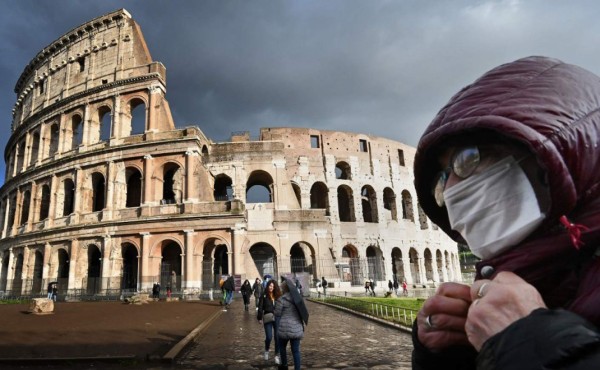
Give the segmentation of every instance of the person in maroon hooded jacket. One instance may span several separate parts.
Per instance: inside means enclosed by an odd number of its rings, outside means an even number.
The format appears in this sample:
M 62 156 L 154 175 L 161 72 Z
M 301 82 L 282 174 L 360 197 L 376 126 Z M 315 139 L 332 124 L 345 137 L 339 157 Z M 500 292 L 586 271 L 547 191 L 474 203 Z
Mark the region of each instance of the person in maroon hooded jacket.
M 474 254 L 479 257 L 476 280 L 471 286 L 455 283 L 443 283 L 434 295 L 425 302 L 413 326 L 413 369 L 600 369 L 600 125 L 600 77 L 576 66 L 546 57 L 529 57 L 496 67 L 457 93 L 438 114 L 421 137 L 414 160 L 415 186 L 420 204 L 431 220 L 458 242 L 467 243 Z

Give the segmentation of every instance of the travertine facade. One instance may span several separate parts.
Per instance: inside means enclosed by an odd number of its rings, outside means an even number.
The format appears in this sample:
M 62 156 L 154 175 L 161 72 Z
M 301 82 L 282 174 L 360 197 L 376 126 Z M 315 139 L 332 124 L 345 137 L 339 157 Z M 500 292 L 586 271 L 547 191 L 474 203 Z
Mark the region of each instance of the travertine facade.
M 411 168 L 415 149 L 395 141 L 359 134 L 295 128 L 262 128 L 259 141 L 251 141 L 246 133 L 234 134 L 230 142 L 214 143 L 195 126 L 176 130 L 166 98 L 166 68 L 152 59 L 138 25 L 124 9 L 95 19 L 66 33 L 39 53 L 24 70 L 15 87 L 17 99 L 13 112 L 12 134 L 5 149 L 6 181 L 0 190 L 2 237 L 0 241 L 0 290 L 20 294 L 39 294 L 49 281 L 58 281 L 62 293 L 112 294 L 123 290 L 149 290 L 156 280 L 188 295 L 213 286 L 221 273 L 234 273 L 250 279 L 268 273 L 304 272 L 342 286 L 363 285 L 366 278 L 387 282 L 395 277 L 417 285 L 460 279 L 456 245 L 427 220 L 416 203 Z

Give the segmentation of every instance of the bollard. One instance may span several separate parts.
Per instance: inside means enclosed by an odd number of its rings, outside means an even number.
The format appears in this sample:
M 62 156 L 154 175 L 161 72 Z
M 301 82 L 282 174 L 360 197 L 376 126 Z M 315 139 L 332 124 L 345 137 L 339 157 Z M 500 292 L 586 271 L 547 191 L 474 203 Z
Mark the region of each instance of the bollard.
M 212 287 L 209 291 L 209 300 L 212 301 L 213 301 L 213 291 Z

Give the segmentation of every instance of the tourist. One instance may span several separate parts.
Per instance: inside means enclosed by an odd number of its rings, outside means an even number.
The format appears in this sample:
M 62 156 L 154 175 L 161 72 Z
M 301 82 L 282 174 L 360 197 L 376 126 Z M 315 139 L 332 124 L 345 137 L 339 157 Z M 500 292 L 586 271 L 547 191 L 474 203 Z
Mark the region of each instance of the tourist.
M 252 287 L 250 284 L 248 279 L 246 279 L 242 285 L 240 290 L 241 290 L 242 295 L 244 304 L 245 311 L 248 311 L 249 309 L 250 296 L 252 295 Z
M 371 279 L 370 278 L 369 286 L 371 291 L 371 295 L 374 296 L 376 296 L 375 291 L 375 284 L 373 280 Z
M 326 296 L 326 292 L 328 283 L 326 279 L 324 278 L 326 277 L 322 277 L 321 281 L 321 285 L 323 290 L 323 295 Z
M 393 291 L 393 287 L 394 285 L 391 280 L 388 280 L 388 291 L 391 293 Z
M 223 284 L 223 289 L 225 292 L 225 298 L 224 302 L 225 306 L 225 311 L 229 308 L 231 303 L 233 299 L 233 293 L 235 289 L 235 284 L 234 279 L 232 275 L 230 275 L 225 281 Z
M 262 291 L 263 291 L 261 282 L 260 278 L 256 278 L 255 282 L 252 287 L 253 294 L 255 298 L 255 302 L 256 310 L 258 310 L 259 306 L 259 302 Z
M 54 302 L 56 302 L 57 301 L 58 289 L 57 283 L 54 283 L 52 286 L 52 297 L 51 297 Z
M 47 285 L 47 297 L 48 299 L 52 299 L 53 291 L 53 284 L 52 282 Z
M 365 281 L 365 286 L 364 284 L 365 291 L 365 295 L 369 295 L 370 293 L 370 283 L 369 281 Z
M 395 277 L 394 276 L 393 287 L 394 291 L 396 296 L 398 296 L 398 291 L 399 287 L 397 278 Z
M 408 285 L 406 281 L 404 280 L 403 279 L 402 287 L 403 291 L 403 295 L 406 296 L 408 296 Z
M 600 369 L 600 261 L 597 257 L 600 243 L 600 136 L 600 78 L 584 69 L 545 57 L 529 57 L 494 68 L 456 94 L 444 107 L 426 130 L 418 145 L 414 162 L 415 184 L 419 202 L 429 219 L 457 242 L 467 244 L 475 255 L 483 260 L 477 264 L 476 280 L 471 286 L 455 283 L 443 283 L 423 305 L 413 326 L 413 369 Z
M 294 369 L 299 370 L 301 366 L 300 342 L 304 335 L 304 328 L 303 321 L 291 295 L 290 289 L 298 289 L 295 286 L 289 287 L 288 284 L 292 284 L 290 280 L 285 280 L 281 285 L 281 291 L 283 295 L 278 299 L 275 308 L 275 315 L 278 319 L 278 327 L 277 336 L 279 343 L 279 349 L 281 364 L 278 368 L 287 369 L 287 344 L 289 341 L 294 362 Z
M 270 279 L 267 284 L 264 291 L 261 295 L 259 302 L 259 308 L 257 314 L 257 320 L 264 326 L 265 336 L 265 344 L 264 359 L 269 360 L 269 352 L 270 344 L 273 338 L 277 339 L 277 325 L 274 314 L 275 308 L 275 302 L 281 295 L 280 289 L 275 280 Z M 280 353 L 278 341 L 275 340 L 275 355 L 274 359 L 276 364 L 280 364 L 279 352 Z

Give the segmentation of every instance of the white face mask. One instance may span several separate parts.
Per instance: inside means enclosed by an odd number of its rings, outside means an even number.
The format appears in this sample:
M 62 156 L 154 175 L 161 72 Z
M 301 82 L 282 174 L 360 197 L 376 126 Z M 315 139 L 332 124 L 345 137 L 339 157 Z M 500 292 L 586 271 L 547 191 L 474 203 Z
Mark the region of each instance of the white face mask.
M 537 228 L 541 223 L 545 216 L 540 209 L 533 187 L 522 169 L 511 155 L 492 165 L 484 171 L 468 178 L 445 190 L 443 194 L 451 227 L 463 236 L 470 248 L 473 254 L 484 260 L 498 255 L 521 241 Z

